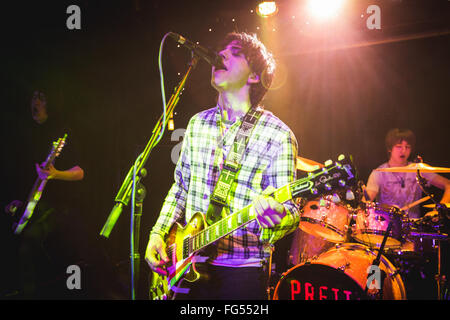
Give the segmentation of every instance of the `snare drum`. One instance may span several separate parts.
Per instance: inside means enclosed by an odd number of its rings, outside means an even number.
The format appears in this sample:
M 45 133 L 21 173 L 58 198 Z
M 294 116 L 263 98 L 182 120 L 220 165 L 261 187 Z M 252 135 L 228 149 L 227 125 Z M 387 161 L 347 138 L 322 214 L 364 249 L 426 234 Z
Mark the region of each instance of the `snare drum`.
M 298 265 L 285 272 L 276 287 L 273 298 L 275 300 L 357 300 L 368 299 L 365 290 L 367 284 L 372 285 L 372 283 L 368 281 L 373 261 L 377 257 L 377 253 L 372 251 L 367 247 L 363 245 L 351 243 L 343 243 L 322 254 L 316 260 Z M 386 300 L 402 300 L 406 299 L 406 292 L 402 279 L 396 270 L 393 264 L 382 255 L 380 259 L 379 270 L 385 274 L 384 282 L 380 282 L 379 287 L 382 288 L 382 298 Z
M 307 202 L 303 209 L 303 211 L 301 215 L 299 227 L 304 231 L 317 237 L 322 238 L 335 243 L 344 242 L 346 237 L 347 229 L 351 216 L 348 209 L 341 205 L 336 204 L 328 198 L 323 198 L 325 199 L 311 201 Z
M 380 248 L 383 239 L 386 233 L 389 224 L 392 220 L 393 224 L 386 241 L 385 248 L 398 248 L 401 246 L 402 234 L 402 212 L 398 207 L 375 203 L 365 203 L 365 209 L 358 210 L 356 217 L 356 223 L 354 227 L 353 237 L 357 241 L 367 245 L 372 248 Z

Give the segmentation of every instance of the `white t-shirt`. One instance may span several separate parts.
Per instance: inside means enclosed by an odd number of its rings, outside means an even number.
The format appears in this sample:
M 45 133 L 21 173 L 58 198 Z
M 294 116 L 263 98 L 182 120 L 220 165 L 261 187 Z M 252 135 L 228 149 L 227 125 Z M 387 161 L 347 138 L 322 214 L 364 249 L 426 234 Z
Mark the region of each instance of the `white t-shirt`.
M 416 172 L 385 172 L 373 170 L 370 174 L 366 188 L 368 191 L 377 192 L 377 197 L 375 200 L 379 203 L 390 205 L 395 205 L 401 208 L 417 200 L 421 199 L 422 195 L 422 191 L 416 179 Z M 409 218 L 421 218 L 420 206 L 414 206 L 408 210 Z M 427 180 L 428 184 L 438 175 L 434 173 L 421 173 L 421 176 Z M 384 163 L 377 168 L 387 168 L 389 167 L 388 163 Z

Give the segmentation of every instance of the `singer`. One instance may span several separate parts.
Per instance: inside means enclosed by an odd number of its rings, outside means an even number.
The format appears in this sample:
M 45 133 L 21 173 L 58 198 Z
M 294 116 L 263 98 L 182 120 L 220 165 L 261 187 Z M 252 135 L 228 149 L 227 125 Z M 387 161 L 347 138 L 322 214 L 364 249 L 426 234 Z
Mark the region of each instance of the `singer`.
M 193 116 L 189 122 L 174 175 L 174 182 L 165 199 L 159 217 L 151 230 L 145 258 L 154 274 L 166 274 L 173 256 L 169 252 L 166 237 L 177 221 L 188 223 L 196 212 L 203 212 L 208 222 L 217 221 L 251 204 L 257 218 L 220 238 L 204 250 L 201 255 L 196 257 L 196 270 L 202 276 L 195 282 L 181 281 L 175 299 L 267 299 L 266 284 L 267 273 L 263 268 L 270 254 L 270 245 L 296 229 L 299 222 L 299 213 L 294 201 L 289 201 L 282 204 L 267 196 L 268 190 L 281 187 L 293 181 L 296 177 L 297 140 L 289 127 L 272 113 L 263 109 L 261 103 L 273 79 L 275 68 L 275 62 L 272 55 L 255 35 L 243 33 L 229 33 L 219 47 L 218 54 L 222 60 L 222 66 L 212 63 L 211 85 L 218 91 L 217 105 Z

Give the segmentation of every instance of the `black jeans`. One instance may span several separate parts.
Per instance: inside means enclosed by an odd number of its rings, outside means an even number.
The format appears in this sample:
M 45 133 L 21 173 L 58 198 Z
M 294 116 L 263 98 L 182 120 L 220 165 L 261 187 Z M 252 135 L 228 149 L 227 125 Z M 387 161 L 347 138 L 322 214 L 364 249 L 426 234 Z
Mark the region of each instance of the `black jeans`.
M 187 300 L 267 300 L 266 283 L 267 277 L 262 268 L 254 267 L 237 267 L 239 268 L 215 266 L 206 264 L 198 264 L 196 267 L 197 271 L 202 274 L 201 278 L 195 282 L 191 283 L 184 281 L 181 287 L 186 287 L 190 289 L 189 294 L 180 294 L 175 297 L 179 300 L 189 299 Z

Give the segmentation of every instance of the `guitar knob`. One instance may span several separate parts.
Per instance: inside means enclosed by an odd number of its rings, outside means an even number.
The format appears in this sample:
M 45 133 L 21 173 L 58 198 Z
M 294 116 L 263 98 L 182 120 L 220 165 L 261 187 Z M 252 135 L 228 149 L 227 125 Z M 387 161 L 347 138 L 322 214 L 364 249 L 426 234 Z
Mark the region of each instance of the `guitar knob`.
M 317 195 L 318 193 L 318 192 L 317 188 L 312 188 L 311 191 L 312 194 Z

